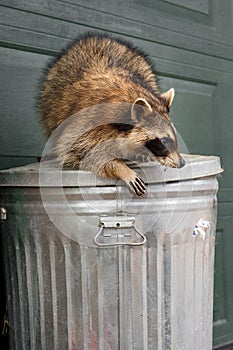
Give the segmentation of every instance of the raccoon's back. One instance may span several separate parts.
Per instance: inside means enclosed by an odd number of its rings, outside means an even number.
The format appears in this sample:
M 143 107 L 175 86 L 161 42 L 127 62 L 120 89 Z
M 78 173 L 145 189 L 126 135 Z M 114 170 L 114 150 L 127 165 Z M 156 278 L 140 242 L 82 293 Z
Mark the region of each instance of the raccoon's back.
M 46 72 L 42 86 L 40 98 L 40 110 L 42 120 L 49 134 L 64 120 L 80 110 L 99 103 L 106 102 L 127 102 L 132 103 L 138 96 L 148 98 L 158 91 L 156 77 L 154 70 L 147 56 L 129 43 L 117 38 L 113 38 L 106 35 L 88 34 L 78 39 L 63 51 L 49 66 Z

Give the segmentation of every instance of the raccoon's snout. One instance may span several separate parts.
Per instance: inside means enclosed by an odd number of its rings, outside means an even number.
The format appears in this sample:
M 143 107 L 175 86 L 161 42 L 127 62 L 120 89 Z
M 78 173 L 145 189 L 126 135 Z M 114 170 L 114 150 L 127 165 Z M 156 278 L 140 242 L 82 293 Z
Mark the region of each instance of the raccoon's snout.
M 184 167 L 185 163 L 186 163 L 184 159 L 181 157 L 180 156 L 179 163 L 179 168 L 180 168 Z
M 179 153 L 173 153 L 172 155 L 171 153 L 169 158 L 172 159 L 173 165 L 172 163 L 172 167 L 178 168 L 179 169 L 183 167 L 184 167 L 185 163 L 185 160 L 181 157 Z
M 174 153 L 170 153 L 165 157 L 156 157 L 159 162 L 160 163 L 164 166 L 166 167 L 177 168 L 181 168 L 185 165 L 185 161 L 180 155 L 178 152 L 172 152 Z
M 159 139 L 160 138 L 155 138 L 155 139 L 147 141 L 145 145 L 148 150 L 156 157 L 161 164 L 167 166 L 177 168 L 181 168 L 185 165 L 185 161 L 180 155 L 178 152 L 177 147 L 177 142 L 169 138 L 165 138 Z

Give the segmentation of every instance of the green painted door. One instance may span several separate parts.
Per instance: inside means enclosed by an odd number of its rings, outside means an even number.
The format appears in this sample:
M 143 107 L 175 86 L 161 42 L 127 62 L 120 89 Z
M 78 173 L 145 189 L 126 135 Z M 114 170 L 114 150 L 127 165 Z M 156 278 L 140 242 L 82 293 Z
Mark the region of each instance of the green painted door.
M 38 81 L 44 66 L 49 58 L 55 54 L 76 35 L 87 30 L 100 30 L 118 34 L 132 41 L 137 45 L 147 51 L 155 63 L 160 78 L 162 88 L 166 89 L 172 86 L 176 89 L 176 96 L 172 111 L 172 115 L 175 125 L 186 144 L 190 153 L 213 154 L 221 156 L 224 173 L 220 178 L 220 184 L 218 214 L 218 226 L 216 244 L 215 297 L 214 310 L 214 345 L 233 341 L 233 236 L 232 232 L 233 222 L 233 166 L 232 162 L 233 146 L 232 136 L 233 128 L 233 0 L 84 0 L 0 0 L 0 129 L 0 167 L 4 168 L 32 162 L 40 155 L 45 141 L 35 108 Z

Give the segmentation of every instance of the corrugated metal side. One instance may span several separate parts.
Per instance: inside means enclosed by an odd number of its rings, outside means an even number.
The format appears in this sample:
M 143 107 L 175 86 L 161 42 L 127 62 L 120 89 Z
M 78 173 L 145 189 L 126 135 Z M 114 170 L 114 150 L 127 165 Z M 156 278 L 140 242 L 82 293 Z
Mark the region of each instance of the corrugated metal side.
M 215 213 L 217 182 L 215 178 L 205 179 L 170 184 L 165 187 L 161 185 L 150 185 L 150 200 L 136 199 L 129 201 L 124 195 L 124 188 L 119 192 L 114 193 L 111 187 L 105 188 L 102 201 L 97 204 L 103 207 L 103 212 L 119 212 L 123 209 L 136 216 L 144 211 L 137 221 L 138 228 L 143 231 L 147 229 L 147 243 L 140 247 L 123 246 L 108 248 L 98 248 L 93 244 L 93 239 L 98 230 L 99 215 L 95 212 L 96 200 L 93 189 L 93 204 L 89 188 L 88 206 L 82 200 L 78 189 L 65 189 L 67 197 L 77 214 L 91 224 L 79 242 L 69 239 L 59 232 L 46 214 L 40 199 L 39 188 L 9 188 L 1 189 L 2 205 L 7 208 L 8 215 L 7 220 L 1 223 L 1 235 L 4 247 L 9 313 L 11 349 L 32 350 L 149 350 L 183 350 L 212 349 L 212 309 Z M 212 222 L 211 228 L 207 231 L 205 241 L 200 237 L 193 238 L 192 230 L 202 216 Z M 59 207 L 58 215 L 61 215 L 63 206 L 55 189 L 50 189 L 54 197 L 53 205 Z M 113 203 L 116 196 L 117 206 Z

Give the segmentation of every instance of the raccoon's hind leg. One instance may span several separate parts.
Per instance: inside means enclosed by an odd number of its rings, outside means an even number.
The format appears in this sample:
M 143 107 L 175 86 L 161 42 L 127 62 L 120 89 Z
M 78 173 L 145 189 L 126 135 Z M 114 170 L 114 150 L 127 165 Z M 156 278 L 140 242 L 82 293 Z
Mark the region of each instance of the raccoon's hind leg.
M 144 181 L 131 169 L 120 159 L 113 159 L 104 165 L 104 166 L 97 170 L 97 173 L 101 176 L 105 178 L 114 178 L 122 180 L 133 194 L 139 196 L 145 195 L 147 192 Z

